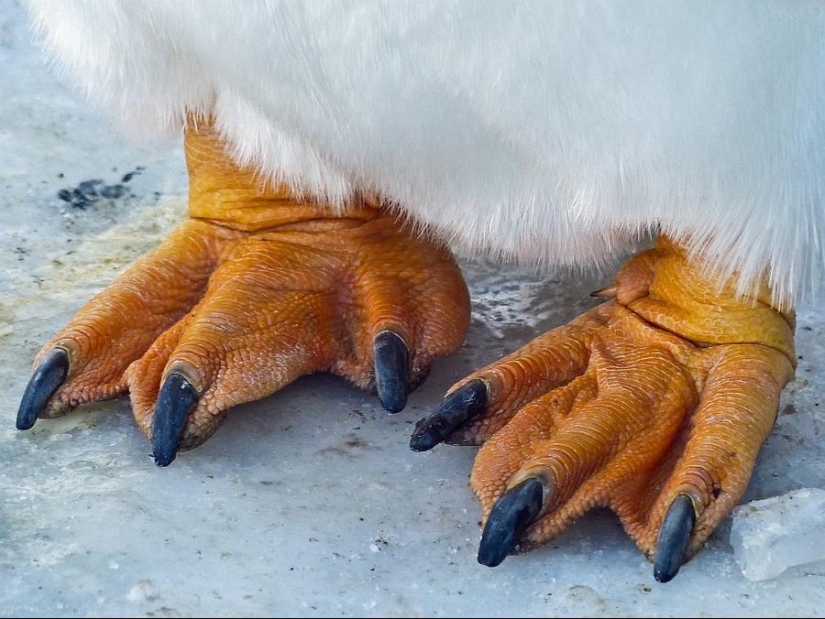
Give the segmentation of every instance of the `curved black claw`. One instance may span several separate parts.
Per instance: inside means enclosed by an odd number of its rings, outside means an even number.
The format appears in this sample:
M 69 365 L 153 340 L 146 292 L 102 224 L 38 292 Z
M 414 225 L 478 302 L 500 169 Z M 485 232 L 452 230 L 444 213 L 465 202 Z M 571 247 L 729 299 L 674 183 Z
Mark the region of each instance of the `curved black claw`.
M 34 372 L 24 392 L 18 412 L 16 426 L 18 430 L 27 430 L 32 428 L 49 399 L 63 383 L 68 375 L 69 367 L 69 359 L 67 351 L 61 348 L 55 348 L 46 355 L 43 361 Z
M 428 451 L 443 441 L 464 423 L 484 413 L 487 405 L 487 387 L 484 381 L 479 378 L 470 382 L 444 398 L 436 410 L 428 416 L 417 423 L 410 444 L 411 449 L 415 451 Z
M 543 506 L 545 490 L 544 485 L 538 478 L 529 478 L 506 492 L 496 503 L 488 519 L 483 532 L 478 554 L 478 563 L 490 567 L 495 567 L 502 563 L 515 547 L 523 533 L 539 514 Z
M 375 385 L 378 397 L 384 409 L 391 413 L 400 412 L 406 405 L 408 393 L 408 380 L 409 352 L 405 343 L 396 333 L 385 331 L 376 336 L 374 343 Z
M 696 517 L 695 509 L 691 500 L 685 495 L 678 495 L 669 508 L 660 529 L 657 542 L 656 561 L 654 567 L 654 577 L 658 582 L 665 583 L 675 577 L 685 560 L 689 541 L 692 535 Z
M 153 423 L 153 453 L 156 465 L 163 467 L 167 466 L 176 458 L 180 436 L 183 430 L 188 414 L 197 403 L 199 397 L 193 386 L 181 374 L 171 373 L 165 381 L 159 393 Z

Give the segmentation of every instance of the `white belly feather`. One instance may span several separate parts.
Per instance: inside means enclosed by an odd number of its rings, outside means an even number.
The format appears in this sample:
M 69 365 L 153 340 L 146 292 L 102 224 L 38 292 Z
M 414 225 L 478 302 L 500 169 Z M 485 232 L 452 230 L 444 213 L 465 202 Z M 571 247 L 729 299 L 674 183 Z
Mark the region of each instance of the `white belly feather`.
M 825 2 L 525 2 L 513 0 L 304 2 L 189 0 L 27 0 L 53 57 L 92 99 L 138 132 L 179 131 L 187 110 L 213 111 L 237 158 L 273 176 L 340 203 L 355 188 L 379 191 L 450 239 L 474 250 L 491 251 L 529 262 L 585 264 L 602 261 L 627 240 L 655 226 L 689 239 L 718 265 L 741 272 L 744 286 L 769 268 L 778 299 L 789 301 L 817 281 L 825 244 Z

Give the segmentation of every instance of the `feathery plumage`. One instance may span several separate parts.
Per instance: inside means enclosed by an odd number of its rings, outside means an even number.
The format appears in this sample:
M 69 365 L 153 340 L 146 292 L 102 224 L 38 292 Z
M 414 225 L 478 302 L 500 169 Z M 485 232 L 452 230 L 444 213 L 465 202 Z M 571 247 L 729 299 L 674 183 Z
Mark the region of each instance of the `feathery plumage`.
M 90 98 L 138 134 L 178 132 L 189 111 L 213 113 L 237 160 L 257 166 L 264 178 L 278 178 L 338 204 L 359 188 L 379 192 L 450 240 L 470 249 L 540 264 L 589 264 L 601 262 L 630 239 L 657 226 L 684 240 L 727 273 L 739 272 L 743 289 L 768 271 L 777 301 L 787 304 L 816 285 L 823 260 L 825 157 L 825 5 L 818 2 L 700 2 L 472 0 L 243 1 L 149 0 L 26 0 L 53 59 Z

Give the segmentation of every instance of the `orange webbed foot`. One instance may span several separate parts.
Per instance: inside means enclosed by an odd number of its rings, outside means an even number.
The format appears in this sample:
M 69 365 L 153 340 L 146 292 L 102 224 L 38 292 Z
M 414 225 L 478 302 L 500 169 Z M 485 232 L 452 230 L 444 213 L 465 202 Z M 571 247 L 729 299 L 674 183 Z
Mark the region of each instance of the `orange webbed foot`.
M 236 168 L 224 154 L 222 142 L 207 126 L 187 133 L 191 216 L 156 249 L 129 268 L 112 285 L 92 300 L 41 351 L 18 414 L 18 428 L 30 428 L 38 418 L 57 417 L 84 403 L 110 399 L 129 392 L 138 426 L 152 440 L 156 462 L 165 467 L 180 450 L 197 446 L 213 434 L 231 407 L 270 395 L 304 374 L 328 371 L 343 377 L 362 388 L 375 389 L 384 407 L 392 413 L 404 408 L 408 391 L 421 383 L 433 360 L 460 347 L 469 321 L 469 297 L 458 267 L 446 249 L 407 230 L 398 217 L 364 200 L 335 212 L 325 205 L 297 198 L 284 188 L 262 189 L 252 171 Z
M 722 288 L 675 244 L 662 236 L 656 249 L 638 255 L 619 272 L 616 286 L 607 290 L 617 298 L 597 307 L 455 385 L 435 412 L 418 424 L 410 446 L 422 451 L 442 442 L 483 445 L 475 461 L 470 484 L 482 503 L 484 525 L 478 561 L 494 567 L 509 554 L 546 544 L 590 508 L 604 505 L 617 513 L 628 534 L 652 561 L 657 580 L 669 581 L 687 558 L 693 555 L 738 502 L 746 488 L 757 455 L 774 422 L 781 389 L 794 376 L 793 318 L 770 307 L 768 292 L 744 299 L 729 288 Z

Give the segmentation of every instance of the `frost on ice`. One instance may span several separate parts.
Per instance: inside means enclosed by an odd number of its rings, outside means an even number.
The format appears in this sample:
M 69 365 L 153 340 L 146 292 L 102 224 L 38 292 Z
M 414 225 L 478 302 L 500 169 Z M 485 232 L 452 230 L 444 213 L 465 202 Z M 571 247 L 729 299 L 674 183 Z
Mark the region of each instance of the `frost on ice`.
M 731 537 L 735 559 L 747 579 L 758 581 L 773 578 L 781 574 L 788 568 L 817 561 L 825 560 L 825 489 L 807 488 L 793 491 L 784 495 L 758 501 L 753 501 L 734 510 Z

